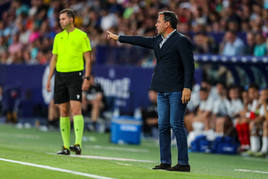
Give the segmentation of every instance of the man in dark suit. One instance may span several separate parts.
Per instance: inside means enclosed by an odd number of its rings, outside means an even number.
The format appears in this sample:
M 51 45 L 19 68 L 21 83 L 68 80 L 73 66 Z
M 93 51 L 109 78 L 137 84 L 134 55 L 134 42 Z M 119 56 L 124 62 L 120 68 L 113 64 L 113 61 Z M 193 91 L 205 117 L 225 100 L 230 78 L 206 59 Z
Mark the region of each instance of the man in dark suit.
M 168 11 L 164 11 L 159 13 L 156 25 L 158 35 L 154 37 L 132 36 L 125 36 L 121 35 L 119 36 L 108 31 L 107 34 L 107 38 L 117 40 L 122 43 L 127 43 L 153 49 L 157 60 L 157 64 L 154 70 L 151 85 L 151 89 L 158 92 L 158 97 L 157 102 L 159 134 L 160 152 L 160 157 L 161 163 L 152 169 L 161 169 L 173 171 L 183 171 L 190 172 L 190 166 L 188 162 L 188 153 L 186 136 L 186 132 L 184 126 L 184 115 L 187 102 L 190 100 L 193 81 L 194 68 L 193 49 L 192 45 L 189 39 L 176 31 L 177 23 L 178 21 L 175 13 Z M 178 152 L 178 164 L 172 167 L 171 166 L 171 142 L 170 131 L 171 127 L 176 137 Z

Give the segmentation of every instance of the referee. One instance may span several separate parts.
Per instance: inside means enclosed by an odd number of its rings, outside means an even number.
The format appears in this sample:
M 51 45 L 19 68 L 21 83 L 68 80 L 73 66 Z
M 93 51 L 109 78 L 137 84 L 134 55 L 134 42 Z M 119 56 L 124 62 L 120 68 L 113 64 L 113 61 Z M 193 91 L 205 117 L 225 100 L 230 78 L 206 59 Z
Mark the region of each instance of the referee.
M 78 155 L 81 154 L 81 147 L 84 125 L 84 121 L 81 110 L 82 89 L 84 91 L 88 90 L 90 83 L 89 83 L 91 68 L 91 47 L 89 39 L 86 33 L 74 27 L 74 23 L 75 15 L 72 9 L 65 9 L 60 12 L 59 18 L 60 26 L 64 30 L 55 36 L 53 47 L 52 56 L 47 84 L 47 90 L 51 92 L 51 79 L 56 68 L 55 76 L 54 97 L 55 104 L 59 104 L 60 114 L 60 126 L 63 143 L 63 149 L 56 154 L 66 155 L 70 155 L 70 150 L 74 152 Z M 75 144 L 70 146 L 70 113 L 73 117 L 75 136 Z M 83 77 L 84 65 L 84 59 L 85 61 L 85 74 Z

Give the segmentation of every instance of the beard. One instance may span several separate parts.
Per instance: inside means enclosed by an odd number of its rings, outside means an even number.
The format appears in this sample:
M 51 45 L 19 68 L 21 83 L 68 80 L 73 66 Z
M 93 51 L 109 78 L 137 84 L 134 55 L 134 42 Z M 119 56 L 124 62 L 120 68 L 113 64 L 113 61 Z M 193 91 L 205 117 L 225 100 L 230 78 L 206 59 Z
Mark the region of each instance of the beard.
M 68 24 L 60 24 L 61 28 L 64 29 L 65 29 L 70 26 L 70 23 L 66 23 Z
M 158 31 L 158 35 L 163 35 L 163 31 L 158 30 L 157 33 Z

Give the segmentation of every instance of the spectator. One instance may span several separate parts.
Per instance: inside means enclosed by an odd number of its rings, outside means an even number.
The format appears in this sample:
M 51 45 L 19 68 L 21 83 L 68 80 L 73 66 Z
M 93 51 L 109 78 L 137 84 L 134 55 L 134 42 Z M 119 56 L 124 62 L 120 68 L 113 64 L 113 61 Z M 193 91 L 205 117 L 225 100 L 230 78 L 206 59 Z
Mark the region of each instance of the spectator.
M 256 40 L 255 42 L 255 36 L 252 32 L 248 32 L 247 35 L 247 46 L 245 48 L 244 54 L 247 55 L 252 55 L 254 54 L 255 44 Z
M 20 34 L 19 38 L 19 42 L 25 45 L 26 44 L 29 42 L 30 32 L 30 31 L 26 29 L 26 28 L 23 24 L 19 24 L 19 34 Z
M 8 51 L 10 54 L 15 54 L 15 53 L 20 51 L 21 50 L 23 46 L 22 47 L 22 43 L 19 42 L 19 35 L 17 34 L 13 36 L 12 40 L 12 44 L 9 46 Z
M 243 53 L 244 48 L 244 44 L 242 40 L 241 39 L 237 37 L 236 33 L 232 31 L 227 31 L 224 38 L 224 42 L 222 44 L 222 55 L 233 56 L 238 55 L 242 55 Z
M 19 93 L 19 89 L 13 88 L 11 89 L 9 89 L 5 90 L 5 94 L 3 96 L 3 108 L 4 114 L 6 117 L 6 123 L 17 123 L 17 116 L 19 100 L 20 100 Z
M 213 109 L 214 102 L 213 102 L 212 98 L 209 98 L 209 92 L 207 88 L 201 87 L 200 92 L 200 103 L 198 108 L 197 113 L 193 120 L 193 124 L 192 124 L 195 131 L 195 123 L 201 124 L 204 128 L 206 130 L 212 129 L 213 126 L 212 125 L 211 117 Z
M 149 106 L 148 106 L 142 110 L 142 118 L 144 122 L 143 123 L 143 130 L 144 136 L 147 136 L 157 138 L 158 136 L 157 130 L 158 122 L 157 105 L 157 94 L 155 91 L 149 90 L 148 95 L 150 102 Z
M 214 122 L 215 124 L 215 131 L 217 136 L 223 136 L 224 134 L 224 128 L 225 124 L 230 123 L 230 119 L 228 116 L 228 106 L 229 102 L 227 98 L 227 92 L 225 87 L 223 83 L 218 83 L 217 85 L 217 89 L 219 97 L 218 100 L 214 101 L 212 113 L 213 113 L 213 117 L 212 126 Z
M 5 54 L 6 49 L 7 50 L 5 42 L 5 38 L 2 36 L 0 36 L 0 54 L 1 56 L 4 52 Z
M 8 59 L 10 59 L 10 57 L 7 51 L 6 51 L 2 53 L 0 57 L 0 62 L 3 64 L 8 64 L 8 61 L 12 61 Z
M 200 103 L 200 85 L 198 84 L 194 84 L 196 85 L 193 85 L 192 93 L 191 95 L 191 99 L 187 105 L 186 110 L 184 121 L 185 128 L 187 129 L 187 132 L 191 132 L 193 129 L 193 125 L 192 127 L 194 116 L 195 118 L 196 113 L 198 109 L 198 107 Z
M 235 33 L 239 32 L 239 23 L 238 25 L 237 21 L 229 21 L 227 25 L 228 25 L 227 29 L 230 31 L 235 32 Z
M 193 12 L 194 18 L 193 23 L 202 24 L 204 25 L 207 24 L 207 16 L 206 18 L 204 11 L 203 13 L 204 9 L 203 11 L 202 7 L 196 7 L 198 8 L 194 11 Z
M 268 152 L 268 89 L 264 89 L 263 91 L 262 89 L 262 98 L 260 100 L 262 107 L 261 105 L 260 112 L 260 117 L 264 118 L 263 119 L 262 132 L 262 147 L 259 153 L 257 153 L 257 156 L 267 156 Z
M 268 89 L 263 89 L 265 90 L 262 90 L 260 95 L 258 108 L 259 108 L 260 113 L 259 114 L 255 114 L 257 115 L 254 119 L 250 121 L 250 145 L 251 147 L 249 152 L 248 150 L 248 154 L 251 155 L 261 156 L 263 157 L 267 154 L 268 150 L 268 127 L 267 120 L 268 110 L 267 106 L 268 96 Z M 262 147 L 261 149 L 260 137 L 262 137 Z
M 89 0 L 79 1 L 53 1 L 47 4 L 47 1 L 37 0 L 31 2 L 30 7 L 21 1 L 12 1 L 9 9 L 4 10 L 1 15 L 0 30 L 0 38 L 4 36 L 4 39 L 0 39 L 0 55 L 7 49 L 12 49 L 12 54 L 8 54 L 8 60 L 2 60 L 0 63 L 19 63 L 14 58 L 19 54 L 14 55 L 13 50 L 17 51 L 32 48 L 30 63 L 46 63 L 50 51 L 43 48 L 52 47 L 52 41 L 46 39 L 52 39 L 59 30 L 57 19 L 59 10 L 68 7 L 73 7 L 77 12 L 76 24 L 86 31 L 90 33 L 93 48 L 108 44 L 115 48 L 119 43 L 112 42 L 108 42 L 103 35 L 103 31 L 111 29 L 116 33 L 128 35 L 137 35 L 142 34 L 151 35 L 155 35 L 154 18 L 157 14 L 156 8 L 161 10 L 166 9 L 176 12 L 179 19 L 178 31 L 186 35 L 194 40 L 197 46 L 196 52 L 202 54 L 207 53 L 229 55 L 253 55 L 252 50 L 253 46 L 249 39 L 244 47 L 242 40 L 229 34 L 229 31 L 236 32 L 244 41 L 243 33 L 254 33 L 267 35 L 268 29 L 267 12 L 259 1 L 191 1 L 187 2 L 179 0 L 155 1 L 149 1 L 145 3 L 139 0 L 131 1 L 118 1 L 114 0 L 94 1 Z M 116 52 L 111 52 L 118 58 L 114 58 L 113 62 L 102 61 L 109 63 L 117 63 L 126 64 L 130 61 L 135 61 L 134 65 L 141 65 L 140 61 L 144 56 L 142 51 L 139 56 L 133 58 L 131 54 L 127 59 L 124 54 Z M 255 56 L 263 56 L 264 45 L 262 40 L 256 50 Z M 19 42 L 17 45 L 15 36 L 19 36 Z M 117 28 L 113 28 L 118 24 L 122 24 Z M 217 44 L 222 44 L 220 50 Z M 152 55 L 147 59 L 154 59 Z M 36 60 L 38 52 L 41 51 L 38 57 Z M 119 58 L 122 58 L 122 60 L 114 60 Z
M 18 122 L 21 123 L 26 123 L 33 124 L 34 112 L 34 103 L 32 98 L 32 94 L 31 90 L 26 90 L 23 96 L 19 101 L 17 105 L 18 105 L 17 116 L 18 114 Z
M 239 87 L 235 86 L 231 86 L 229 90 L 229 98 L 228 111 L 228 115 L 232 120 L 235 125 L 236 123 L 237 117 L 239 117 L 240 113 L 243 109 L 243 104 L 241 100 L 239 95 L 240 93 Z
M 243 109 L 243 104 L 240 98 L 240 88 L 237 86 L 231 86 L 229 90 L 229 102 L 227 106 L 228 106 L 228 118 L 231 120 L 227 120 L 224 124 L 224 134 L 228 136 L 235 137 L 237 140 L 237 135 L 235 127 L 237 122 L 236 123 L 238 117 L 240 117 L 240 113 Z
M 201 54 L 205 53 L 209 53 L 210 52 L 209 41 L 208 37 L 204 34 L 201 33 L 197 34 L 194 36 L 195 49 L 195 52 Z
M 255 116 L 258 106 L 258 100 L 259 96 L 258 92 L 259 88 L 256 84 L 252 84 L 249 86 L 248 93 L 243 93 L 243 98 L 244 108 L 242 112 L 241 111 L 240 116 L 237 121 L 236 128 L 241 146 L 241 150 L 243 151 L 249 149 L 250 141 L 249 137 L 250 133 L 249 127 L 249 123 L 251 120 L 256 118 L 256 114 Z
M 178 32 L 179 32 L 189 37 L 191 37 L 190 29 L 190 25 L 187 23 L 182 23 L 178 24 L 178 28 L 177 26 Z
M 54 103 L 54 99 L 52 99 L 49 104 L 48 109 L 48 116 L 47 127 L 50 129 L 57 129 L 59 126 L 59 119 L 60 117 L 59 110 L 58 106 Z
M 214 101 L 215 99 L 216 101 L 219 97 L 218 91 L 215 86 L 213 87 L 210 81 L 206 80 L 203 80 L 201 83 L 201 87 L 206 88 L 208 90 L 209 98 Z
M 103 30 L 107 30 L 111 28 L 112 27 L 116 26 L 118 24 L 116 14 L 112 13 L 110 13 L 106 10 L 103 10 L 102 13 L 101 23 L 101 27 Z
M 88 91 L 83 93 L 82 104 L 83 111 L 85 114 L 86 115 L 90 115 L 92 124 L 95 131 L 97 128 L 97 122 L 101 122 L 99 121 L 100 119 L 101 112 L 105 107 L 105 101 L 104 92 L 100 84 L 96 83 L 93 75 L 91 75 L 90 80 L 90 87 Z
M 254 49 L 254 56 L 265 56 L 267 53 L 267 49 L 266 44 L 264 38 L 262 34 L 258 33 L 257 35 L 256 33 L 256 45 Z

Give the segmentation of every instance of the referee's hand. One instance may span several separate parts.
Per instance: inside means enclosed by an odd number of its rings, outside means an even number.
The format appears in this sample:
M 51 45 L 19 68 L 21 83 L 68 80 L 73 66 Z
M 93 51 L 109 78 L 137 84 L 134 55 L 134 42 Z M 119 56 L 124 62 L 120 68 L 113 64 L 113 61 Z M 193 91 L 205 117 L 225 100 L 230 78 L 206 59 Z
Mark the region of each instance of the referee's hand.
M 89 89 L 90 85 L 90 81 L 86 79 L 84 79 L 82 86 L 82 91 L 87 91 Z
M 118 40 L 119 36 L 109 31 L 107 31 L 107 39 L 109 39 Z
M 185 104 L 189 102 L 191 98 L 191 89 L 187 88 L 184 88 L 182 94 L 182 98 L 181 99 L 183 104 Z
M 51 87 L 50 80 L 48 80 L 46 86 L 46 90 L 49 92 L 51 92 Z

